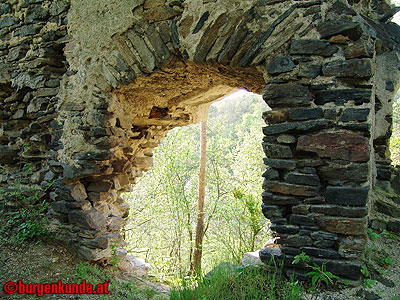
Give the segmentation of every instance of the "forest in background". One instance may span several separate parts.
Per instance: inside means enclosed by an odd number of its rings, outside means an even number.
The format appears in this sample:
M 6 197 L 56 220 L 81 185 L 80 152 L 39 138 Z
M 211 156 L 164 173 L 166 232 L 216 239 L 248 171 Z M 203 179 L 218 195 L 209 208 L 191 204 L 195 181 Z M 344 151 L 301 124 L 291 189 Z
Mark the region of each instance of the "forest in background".
M 393 116 L 392 121 L 393 119 L 392 135 L 390 141 L 390 147 L 392 164 L 396 166 L 400 165 L 400 90 L 396 95 L 393 104 Z
M 211 105 L 208 119 L 207 132 L 206 191 L 205 197 L 203 254 L 202 259 L 202 267 L 203 275 L 222 262 L 239 263 L 245 253 L 262 248 L 269 236 L 267 221 L 261 212 L 262 174 L 265 168 L 262 160 L 264 156 L 261 144 L 263 136 L 261 129 L 264 125 L 261 115 L 268 108 L 260 95 L 242 91 Z M 200 144 L 200 124 L 172 129 L 154 152 L 154 167 L 143 175 L 133 187 L 133 191 L 124 195 L 131 207 L 130 217 L 124 231 L 125 239 L 128 243 L 127 249 L 133 255 L 141 258 L 150 263 L 158 279 L 165 280 L 174 280 L 190 274 L 193 257 L 196 226 L 198 210 L 198 191 Z

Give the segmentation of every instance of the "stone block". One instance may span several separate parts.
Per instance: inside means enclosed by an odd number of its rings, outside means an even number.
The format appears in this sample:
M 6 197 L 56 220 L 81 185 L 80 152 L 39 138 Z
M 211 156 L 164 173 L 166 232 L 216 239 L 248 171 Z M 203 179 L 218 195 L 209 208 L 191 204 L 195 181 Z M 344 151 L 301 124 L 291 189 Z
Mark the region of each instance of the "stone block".
M 264 215 L 267 219 L 280 218 L 283 216 L 281 211 L 278 206 L 270 205 L 265 205 L 264 203 L 260 206 L 262 207 L 262 211 Z
M 351 218 L 335 217 L 331 217 L 325 216 L 327 217 L 316 217 L 317 224 L 321 227 L 321 229 L 325 231 L 347 235 L 366 235 L 366 218 Z
M 267 124 L 276 124 L 285 122 L 287 119 L 286 112 L 273 110 L 268 111 L 264 112 L 263 111 L 262 117 L 266 123 Z
M 89 192 L 88 195 L 89 200 L 94 203 L 97 202 L 109 202 L 109 203 L 113 202 L 112 194 L 108 192 L 100 192 L 102 193 L 96 192 Z
M 292 152 L 289 146 L 280 145 L 278 144 L 262 143 L 263 149 L 267 157 L 280 159 L 281 158 L 292 158 L 293 156 Z
M 289 111 L 289 119 L 297 121 L 306 120 L 319 119 L 323 118 L 323 112 L 321 108 L 294 108 Z
M 319 64 L 310 64 L 308 65 L 302 65 L 300 68 L 298 75 L 300 77 L 311 78 L 313 79 L 319 76 L 321 73 L 322 66 Z
M 327 57 L 331 56 L 338 51 L 338 47 L 335 46 L 329 43 L 329 41 L 304 39 L 302 40 L 292 40 L 290 48 L 289 53 L 293 55 L 318 55 Z
M 296 184 L 304 185 L 317 186 L 320 184 L 320 181 L 318 176 L 314 174 L 291 173 L 290 173 L 289 173 L 285 175 L 285 181 L 289 183 Z
M 86 229 L 103 229 L 107 225 L 107 221 L 106 217 L 96 210 L 94 209 L 90 209 L 92 210 L 85 210 L 87 211 L 79 210 L 73 210 L 68 213 L 68 215 L 69 223 L 80 227 Z
M 279 169 L 290 170 L 294 170 L 296 167 L 296 162 L 292 160 L 284 160 L 276 159 L 264 158 L 263 160 L 265 165 L 266 165 L 272 168 Z
M 59 15 L 65 11 L 67 11 L 69 7 L 69 2 L 65 1 L 61 0 L 63 1 L 57 1 L 53 2 L 50 6 L 49 12 L 51 16 L 55 16 Z
M 361 121 L 359 122 L 367 121 L 369 116 L 370 110 L 369 108 L 360 109 L 354 108 L 349 108 L 344 110 L 343 114 L 339 120 L 343 122 L 356 121 Z
M 328 157 L 332 159 L 346 160 L 356 162 L 368 162 L 370 157 L 369 150 L 369 140 L 360 134 L 351 132 L 342 131 L 342 132 L 319 133 L 312 135 L 307 135 L 299 137 L 297 146 L 297 150 L 317 153 L 321 157 Z
M 349 78 L 369 78 L 373 76 L 373 72 L 372 63 L 370 59 L 365 58 L 361 59 L 337 60 L 323 64 L 322 71 L 325 76 L 329 77 L 331 76 Z
M 109 192 L 111 189 L 113 185 L 113 183 L 109 181 L 105 181 L 99 180 L 98 181 L 92 182 L 89 184 L 88 189 L 89 192 L 95 192 L 102 193 Z
M 315 225 L 315 221 L 314 218 L 303 215 L 296 214 L 292 214 L 290 217 L 289 222 L 292 224 L 308 226 L 313 226 Z
M 78 251 L 78 255 L 82 258 L 89 261 L 96 261 L 105 258 L 111 257 L 112 252 L 111 249 L 92 249 L 82 245 L 80 245 L 77 250 Z
M 3 164 L 14 164 L 15 160 L 16 157 L 18 152 L 17 151 L 12 149 L 9 147 L 4 145 L 0 145 L 0 163 Z
M 272 168 L 267 168 L 267 170 L 263 173 L 262 177 L 263 177 L 267 180 L 271 180 L 280 178 L 279 177 L 279 172 L 276 170 Z
M 298 185 L 279 182 L 277 181 L 266 181 L 264 187 L 267 191 L 283 194 L 289 195 L 300 196 L 312 197 L 317 195 L 317 191 L 316 187 Z
M 321 23 L 316 27 L 322 38 L 328 38 L 334 35 L 340 34 L 348 37 L 353 40 L 358 40 L 362 34 L 362 30 L 359 23 L 354 22 L 347 18 L 337 18 L 339 19 L 329 20 Z
M 345 258 L 351 259 L 355 259 L 360 258 L 364 254 L 367 241 L 366 237 L 355 237 L 352 236 L 348 237 L 344 237 L 339 239 L 339 246 L 338 251 L 341 256 Z
M 49 10 L 46 8 L 42 6 L 32 6 L 27 9 L 25 21 L 28 24 L 44 20 L 49 17 Z
M 325 120 L 313 120 L 315 121 L 293 122 L 274 125 L 270 125 L 266 127 L 263 127 L 263 131 L 264 135 L 270 135 L 286 133 L 299 132 L 306 132 L 316 131 L 332 127 L 332 122 Z
M 277 107 L 308 106 L 314 101 L 314 97 L 309 90 L 308 87 L 297 83 L 286 83 L 282 84 L 268 84 L 264 86 L 263 91 L 263 98 L 270 107 L 275 108 Z
M 113 231 L 118 231 L 124 227 L 126 222 L 124 219 L 118 216 L 113 216 L 108 219 L 108 230 Z
M 334 274 L 340 277 L 343 277 L 355 280 L 358 280 L 361 275 L 361 271 L 360 273 L 362 263 L 358 261 L 342 260 L 337 259 L 333 260 L 329 259 L 313 258 L 310 261 L 311 264 L 315 263 L 320 266 L 325 265 L 327 270 L 331 271 Z
M 79 183 L 80 184 L 76 184 L 71 187 L 71 195 L 74 200 L 79 201 L 83 201 L 83 200 L 87 199 L 86 189 L 85 188 L 83 184 Z
M 350 206 L 365 206 L 367 202 L 368 198 L 369 188 L 367 187 L 335 187 L 329 186 L 326 188 L 325 197 L 326 203 L 331 204 L 343 205 Z
M 294 205 L 299 203 L 299 199 L 295 198 L 296 197 L 285 196 L 273 194 L 267 191 L 265 191 L 262 193 L 262 197 L 263 203 L 271 205 Z M 268 182 L 269 181 L 265 179 L 264 182 Z M 263 184 L 263 188 L 267 186 Z
M 316 102 L 318 105 L 322 105 L 326 103 L 333 102 L 337 105 L 343 105 L 350 101 L 354 101 L 356 105 L 358 105 L 371 102 L 372 93 L 371 89 L 357 88 L 353 88 L 351 89 L 345 89 L 329 90 L 316 93 Z
M 326 180 L 339 180 L 357 182 L 366 182 L 368 179 L 368 175 L 369 169 L 367 163 L 343 163 L 334 161 L 326 164 L 328 165 L 320 166 L 318 169 L 320 177 Z
M 367 216 L 368 212 L 368 208 L 366 206 L 362 207 L 350 207 L 339 205 L 313 205 L 311 208 L 311 212 L 314 213 L 323 214 L 333 216 L 340 216 L 354 218 L 361 218 Z
M 292 225 L 281 225 L 271 224 L 270 227 L 271 230 L 281 234 L 294 234 L 298 233 L 300 229 L 298 226 Z
M 326 258 L 336 259 L 341 257 L 339 253 L 336 250 L 332 249 L 323 249 L 315 247 L 302 247 L 301 250 L 302 251 L 311 256 L 317 257 L 321 257 Z
M 269 61 L 266 65 L 266 69 L 269 74 L 272 75 L 276 75 L 292 71 L 295 67 L 295 65 L 293 61 L 290 56 L 277 56 Z
M 377 211 L 389 216 L 396 218 L 400 218 L 400 206 L 388 200 L 384 200 L 379 198 L 377 198 L 374 203 Z
M 288 144 L 292 144 L 296 143 L 296 137 L 295 137 L 291 135 L 289 135 L 284 134 L 277 137 L 277 142 L 279 143 Z
M 264 248 L 259 251 L 259 256 L 262 262 L 266 264 L 269 264 L 272 259 L 275 261 L 280 261 L 282 258 L 283 260 L 283 255 L 280 249 L 278 248 L 274 248 L 270 249 L 268 248 Z
M 370 46 L 368 45 L 364 42 L 359 42 L 346 47 L 344 52 L 346 59 L 372 57 L 374 52 L 374 49 Z
M 282 237 L 279 239 L 277 241 L 278 244 L 284 246 L 290 247 L 294 247 L 311 246 L 312 244 L 312 240 L 310 237 L 306 236 L 292 235 L 287 235 L 289 236 Z
M 311 205 L 307 205 L 302 204 L 298 205 L 292 206 L 292 213 L 296 214 L 307 215 L 310 211 L 310 209 Z

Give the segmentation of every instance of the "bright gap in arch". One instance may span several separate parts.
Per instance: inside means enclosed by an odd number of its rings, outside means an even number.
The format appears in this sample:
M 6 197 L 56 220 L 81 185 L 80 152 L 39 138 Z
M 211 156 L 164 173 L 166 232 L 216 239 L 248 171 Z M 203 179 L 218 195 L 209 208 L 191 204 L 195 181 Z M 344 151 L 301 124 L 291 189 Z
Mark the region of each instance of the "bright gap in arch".
M 205 225 L 206 231 L 203 242 L 202 270 L 205 274 L 222 262 L 240 263 L 244 253 L 260 249 L 270 237 L 267 221 L 261 211 L 262 175 L 265 169 L 263 162 L 264 155 L 261 144 L 263 136 L 261 128 L 265 125 L 262 119 L 262 113 L 269 109 L 260 95 L 243 90 L 239 90 L 210 105 L 207 133 L 207 157 L 205 211 Z M 131 193 L 126 193 L 124 197 L 131 206 L 130 216 L 123 232 L 129 254 L 141 258 L 152 266 L 150 273 L 160 280 L 171 282 L 188 275 L 193 255 L 197 215 L 200 133 L 199 123 L 184 127 L 178 127 L 169 131 L 167 136 L 154 151 L 154 166 L 137 181 Z

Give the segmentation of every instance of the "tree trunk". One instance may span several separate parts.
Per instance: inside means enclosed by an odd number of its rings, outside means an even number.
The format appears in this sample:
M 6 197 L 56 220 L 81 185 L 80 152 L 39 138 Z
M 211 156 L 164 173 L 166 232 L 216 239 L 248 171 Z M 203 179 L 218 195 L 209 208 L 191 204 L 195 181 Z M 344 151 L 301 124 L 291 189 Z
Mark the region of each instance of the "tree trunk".
M 198 220 L 196 228 L 196 233 L 195 246 L 193 258 L 193 273 L 199 276 L 201 275 L 202 244 L 204 233 L 204 210 L 205 188 L 206 162 L 206 146 L 207 140 L 206 136 L 207 126 L 207 122 L 201 122 L 201 129 L 200 136 L 201 140 L 200 153 L 200 164 L 199 179 L 198 202 Z

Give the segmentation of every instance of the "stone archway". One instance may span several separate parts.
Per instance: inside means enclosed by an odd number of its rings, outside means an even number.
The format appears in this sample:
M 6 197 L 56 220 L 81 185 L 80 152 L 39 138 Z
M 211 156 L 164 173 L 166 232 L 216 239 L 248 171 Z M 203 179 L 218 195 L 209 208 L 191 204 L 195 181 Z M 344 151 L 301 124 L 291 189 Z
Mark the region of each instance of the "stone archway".
M 244 87 L 255 92 L 264 86 L 263 97 L 273 110 L 265 115 L 268 126 L 263 129 L 265 136 L 263 143 L 268 169 L 264 175 L 263 211 L 279 237 L 280 254 L 264 249 L 260 256 L 265 261 L 273 254 L 290 266 L 293 256 L 304 250 L 318 264 L 326 264 L 335 274 L 353 279 L 359 278 L 360 259 L 366 244 L 365 231 L 369 209 L 368 197 L 375 173 L 375 161 L 373 145 L 382 118 L 374 120 L 377 99 L 381 84 L 376 72 L 383 69 L 390 51 L 377 52 L 377 40 L 368 32 L 381 30 L 380 26 L 369 19 L 362 19 L 356 10 L 341 2 L 322 4 L 318 1 L 301 1 L 288 6 L 286 1 L 273 2 L 275 11 L 270 13 L 271 1 L 254 1 L 234 3 L 235 11 L 222 1 L 180 3 L 148 0 L 127 5 L 98 4 L 95 10 L 105 18 L 94 27 L 89 24 L 95 16 L 88 16 L 83 3 L 76 1 L 69 14 L 72 40 L 66 52 L 72 70 L 77 67 L 77 73 L 68 77 L 60 115 L 65 121 L 62 141 L 64 148 L 58 152 L 59 159 L 65 163 L 64 176 L 73 197 L 79 204 L 68 213 L 69 224 L 78 228 L 77 248 L 80 255 L 90 260 L 102 260 L 110 255 L 110 241 L 119 238 L 118 231 L 123 225 L 129 210 L 117 193 L 126 189 L 131 182 L 152 164 L 151 151 L 169 128 L 198 121 L 209 103 L 235 89 Z M 118 11 L 122 17 L 116 21 L 112 9 Z M 105 37 L 100 42 L 87 34 Z M 390 49 L 390 41 L 384 40 L 384 48 Z M 88 26 L 90 32 L 83 33 L 80 29 Z M 83 124 L 75 121 L 78 114 Z
M 81 256 L 89 260 L 105 260 L 111 255 L 111 241 L 121 239 L 119 232 L 130 209 L 118 195 L 145 169 L 151 165 L 151 150 L 170 127 L 198 121 L 209 102 L 232 90 L 244 87 L 252 91 L 263 91 L 263 98 L 273 110 L 265 115 L 268 126 L 263 129 L 265 135 L 263 143 L 268 169 L 264 175 L 263 212 L 272 222 L 279 240 L 280 253 L 273 253 L 266 248 L 261 253 L 264 260 L 275 254 L 291 267 L 293 256 L 302 251 L 308 253 L 318 265 L 324 263 L 337 275 L 355 279 L 359 278 L 360 258 L 366 243 L 365 230 L 371 205 L 369 198 L 377 173 L 380 180 L 389 180 L 381 170 L 388 170 L 386 151 L 391 112 L 390 101 L 399 85 L 399 26 L 386 21 L 390 7 L 386 1 L 324 1 L 252 0 L 244 1 L 210 0 L 180 1 L 154 0 L 94 1 L 72 0 L 70 4 L 64 2 L 36 8 L 14 5 L 31 15 L 23 26 L 19 17 L 8 16 L 15 9 L 9 5 L 2 6 L 7 16 L 1 18 L 6 38 L 0 49 L 2 57 L 1 83 L 17 88 L 18 105 L 10 105 L 10 109 L 20 113 L 14 119 L 22 118 L 29 102 L 31 113 L 43 104 L 49 104 L 49 113 L 25 133 L 30 140 L 37 131 L 41 132 L 34 142 L 51 146 L 41 146 L 41 154 L 31 158 L 50 165 L 55 183 L 51 194 L 53 219 L 64 225 L 62 230 L 66 240 L 75 246 Z M 12 144 L 15 154 L 26 135 L 18 141 L 12 128 L 6 130 L 7 142 Z M 40 67 L 44 75 L 30 82 L 33 71 Z M 65 62 L 59 46 L 65 44 Z M 28 85 L 30 97 L 21 97 Z M 25 41 L 33 48 L 28 51 Z M 291 272 L 302 273 L 300 268 Z M 127 254 L 120 250 L 121 257 Z M 36 54 L 37 60 L 30 61 Z

